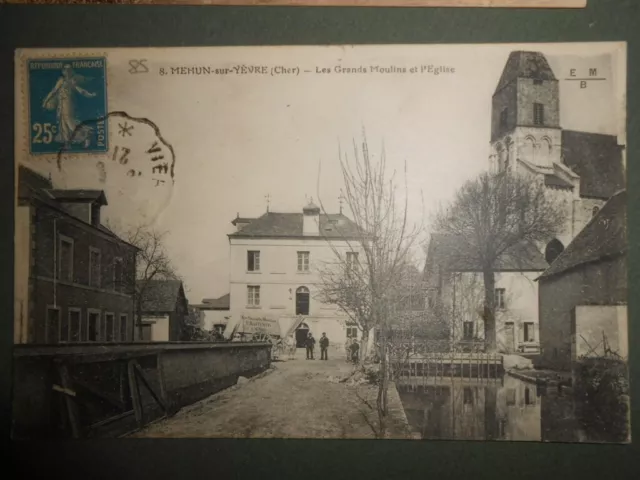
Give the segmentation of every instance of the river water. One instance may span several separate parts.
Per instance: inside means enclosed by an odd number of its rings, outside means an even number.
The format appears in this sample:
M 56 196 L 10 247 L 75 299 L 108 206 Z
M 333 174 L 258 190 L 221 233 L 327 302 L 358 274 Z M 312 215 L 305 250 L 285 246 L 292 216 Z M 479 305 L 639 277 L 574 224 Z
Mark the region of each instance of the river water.
M 499 378 L 471 379 L 451 377 L 438 378 L 420 377 L 403 377 L 396 383 L 405 412 L 412 430 L 424 439 L 493 440 L 563 442 L 624 442 L 625 435 L 614 427 L 604 427 L 605 431 L 600 426 L 594 435 L 594 428 L 589 428 L 589 419 L 581 419 L 576 415 L 578 402 L 573 394 L 559 392 L 557 387 L 543 387 L 522 381 L 507 374 Z

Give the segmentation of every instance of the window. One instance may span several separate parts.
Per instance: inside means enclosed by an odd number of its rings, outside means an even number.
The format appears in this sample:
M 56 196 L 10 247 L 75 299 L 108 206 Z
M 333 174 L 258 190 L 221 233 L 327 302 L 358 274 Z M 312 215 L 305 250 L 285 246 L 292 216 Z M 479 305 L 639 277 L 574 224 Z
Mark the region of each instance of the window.
M 260 272 L 260 251 L 247 251 L 247 270 L 251 272 Z
M 534 85 L 541 85 L 543 84 L 543 80 L 541 79 L 534 79 L 533 82 Z
M 81 310 L 77 308 L 69 308 L 69 319 L 68 326 L 69 330 L 68 335 L 68 342 L 81 342 Z
M 531 405 L 535 403 L 535 396 L 532 395 L 530 388 L 526 387 L 525 386 L 524 395 L 524 401 L 525 405 Z
M 111 342 L 115 341 L 116 336 L 115 335 L 115 330 L 114 313 L 105 313 L 105 329 L 103 337 L 105 342 Z
M 100 288 L 101 272 L 101 251 L 95 248 L 90 247 L 89 260 L 89 285 L 93 287 Z
M 260 306 L 260 286 L 248 286 L 247 289 L 248 296 L 247 299 L 247 305 L 255 307 Z
M 60 340 L 60 312 L 59 308 L 53 307 L 49 307 L 47 310 L 46 339 L 46 343 L 57 344 Z
M 544 105 L 539 103 L 534 103 L 533 106 L 534 121 L 534 125 L 543 125 L 544 123 Z
M 463 401 L 465 405 L 472 405 L 473 403 L 473 391 L 471 387 L 464 387 L 463 392 Z
M 99 333 L 100 331 L 100 312 L 96 311 L 88 311 L 87 326 L 86 333 L 87 331 L 86 340 L 90 342 L 94 342 L 99 341 L 100 337 Z
M 474 328 L 473 322 L 470 322 L 466 321 L 464 322 L 463 323 L 463 335 L 464 339 L 472 339 L 474 335 Z
M 122 258 L 114 258 L 114 276 L 113 280 L 114 286 L 114 290 L 121 293 L 124 289 L 123 280 L 123 263 Z
M 594 206 L 592 210 L 592 216 L 598 215 L 597 214 L 599 211 L 600 210 L 598 206 Z
M 65 316 L 61 315 L 61 321 L 59 331 L 59 342 L 64 343 L 69 342 L 69 325 L 70 315 Z
M 496 288 L 495 291 L 495 300 L 496 308 L 499 309 L 504 309 L 505 307 L 505 289 L 503 288 Z
M 128 321 L 128 315 L 126 314 L 121 314 L 120 317 L 120 321 L 119 340 L 122 342 L 126 342 L 128 337 L 127 333 Z
M 525 324 L 524 322 L 524 341 L 527 342 L 534 342 L 535 340 L 535 327 L 534 323 L 530 322 L 526 322 Z
M 308 272 L 309 270 L 309 252 L 304 252 L 300 251 L 302 252 L 297 252 L 298 268 L 297 268 L 299 272 Z
M 500 116 L 500 127 L 503 129 L 507 127 L 508 117 L 508 110 L 509 109 L 505 108 L 501 111 Z
M 73 282 L 73 249 L 74 247 L 73 240 L 67 237 L 60 235 L 59 244 L 59 279 L 62 281 Z
M 515 406 L 516 404 L 516 389 L 512 388 L 508 388 L 510 389 L 506 389 L 506 405 L 509 406 Z
M 357 338 L 357 327 L 347 327 L 346 330 L 346 334 L 347 338 Z
M 301 286 L 296 291 L 296 315 L 309 315 L 310 309 L 310 292 L 307 287 Z
M 562 243 L 557 239 L 553 239 L 548 244 L 545 249 L 545 257 L 546 261 L 550 264 L 554 262 L 557 257 L 564 251 L 564 247 Z
M 346 255 L 346 260 L 348 265 L 357 265 L 358 263 L 358 252 L 347 252 Z

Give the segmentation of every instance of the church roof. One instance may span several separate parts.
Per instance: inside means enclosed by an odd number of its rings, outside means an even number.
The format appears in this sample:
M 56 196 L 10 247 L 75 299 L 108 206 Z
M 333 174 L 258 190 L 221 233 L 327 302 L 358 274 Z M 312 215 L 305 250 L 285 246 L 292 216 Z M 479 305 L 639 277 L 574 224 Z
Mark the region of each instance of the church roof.
M 500 79 L 496 88 L 497 92 L 518 78 L 529 78 L 543 80 L 557 80 L 548 62 L 545 57 L 541 52 L 527 51 L 513 51 L 509 56 Z
M 432 266 L 442 266 L 443 270 L 454 272 L 482 272 L 482 266 L 478 258 L 472 253 L 472 247 L 463 237 L 446 234 L 432 234 L 428 249 L 425 273 L 427 283 L 430 279 L 429 274 Z M 549 267 L 541 252 L 534 245 L 521 243 L 507 250 L 500 258 L 494 267 L 494 271 L 543 271 Z
M 227 235 L 230 237 L 277 237 L 281 238 L 292 237 L 303 237 L 303 213 L 285 213 L 267 212 L 260 217 L 254 220 L 239 231 Z M 362 236 L 356 224 L 350 219 L 342 214 L 321 214 L 319 217 L 319 226 L 320 232 L 319 237 L 324 237 L 336 239 L 347 238 L 359 238 Z
M 618 144 L 616 136 L 603 134 L 562 130 L 562 154 L 564 164 L 580 176 L 580 192 L 581 196 L 607 199 L 625 186 L 622 156 L 622 147 Z
M 557 275 L 582 265 L 595 262 L 618 255 L 626 253 L 628 246 L 626 225 L 627 209 L 627 192 L 623 190 L 613 195 L 601 209 L 541 276 L 542 279 Z
M 551 187 L 563 189 L 569 189 L 573 190 L 573 185 L 558 176 L 554 174 L 545 174 L 545 184 L 547 187 Z

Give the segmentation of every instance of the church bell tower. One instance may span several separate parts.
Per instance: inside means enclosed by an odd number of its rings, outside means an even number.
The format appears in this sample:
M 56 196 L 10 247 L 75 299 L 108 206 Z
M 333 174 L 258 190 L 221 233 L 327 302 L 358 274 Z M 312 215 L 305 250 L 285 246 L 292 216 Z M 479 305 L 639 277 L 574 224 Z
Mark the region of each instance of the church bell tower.
M 553 163 L 561 163 L 561 137 L 559 102 L 559 83 L 544 55 L 538 52 L 516 51 L 510 54 L 492 99 L 491 144 L 491 167 L 496 170 L 513 172 L 521 168 L 520 162 L 539 170 L 553 170 Z

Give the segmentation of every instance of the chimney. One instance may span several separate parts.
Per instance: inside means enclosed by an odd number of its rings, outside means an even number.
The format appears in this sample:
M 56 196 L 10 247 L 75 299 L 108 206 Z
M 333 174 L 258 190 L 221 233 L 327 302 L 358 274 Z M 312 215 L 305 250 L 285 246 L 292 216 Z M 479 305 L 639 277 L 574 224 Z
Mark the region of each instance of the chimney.
M 303 208 L 303 236 L 320 236 L 319 227 L 319 220 L 320 208 L 314 204 L 312 200 L 311 200 L 308 205 Z

